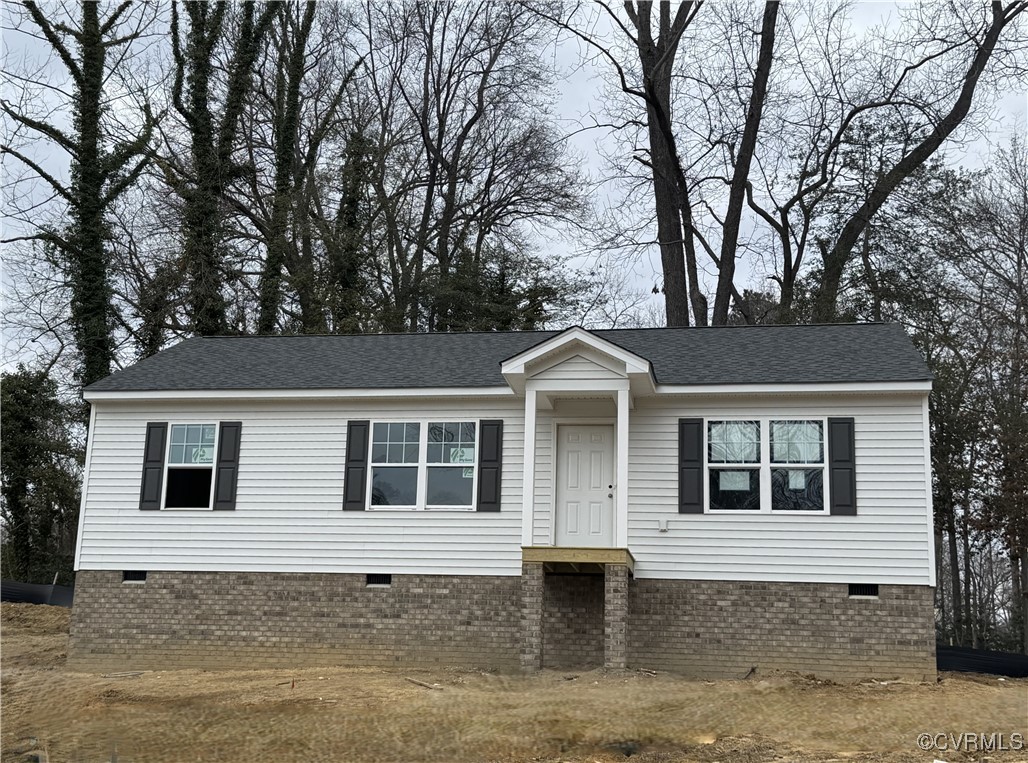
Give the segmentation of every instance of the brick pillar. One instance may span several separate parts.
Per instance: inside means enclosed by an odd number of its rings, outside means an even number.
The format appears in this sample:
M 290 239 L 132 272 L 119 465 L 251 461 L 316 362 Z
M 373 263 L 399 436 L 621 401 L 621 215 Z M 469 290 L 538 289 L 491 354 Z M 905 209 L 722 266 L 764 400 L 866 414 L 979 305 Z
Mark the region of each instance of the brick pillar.
M 520 661 L 522 670 L 528 672 L 540 670 L 542 666 L 542 653 L 543 649 L 542 626 L 544 583 L 543 563 L 523 563 L 521 585 L 521 644 Z
M 624 669 L 627 665 L 628 576 L 628 566 L 621 564 L 606 564 L 605 569 L 604 586 L 604 667 L 608 669 Z

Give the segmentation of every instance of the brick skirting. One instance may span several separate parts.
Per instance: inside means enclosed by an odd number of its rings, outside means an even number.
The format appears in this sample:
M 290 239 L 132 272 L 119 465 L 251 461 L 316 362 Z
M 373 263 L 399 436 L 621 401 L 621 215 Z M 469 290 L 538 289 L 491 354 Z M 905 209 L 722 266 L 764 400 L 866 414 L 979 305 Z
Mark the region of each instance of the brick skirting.
M 872 677 L 935 681 L 936 674 L 933 589 L 927 586 L 879 585 L 879 598 L 849 598 L 847 584 L 778 583 L 639 579 L 629 583 L 628 665 L 714 678 L 743 677 L 755 666 L 759 671 L 788 670 L 843 681 Z
M 77 576 L 69 653 L 70 668 L 97 671 L 188 667 L 229 668 L 347 664 L 388 666 L 400 664 L 449 665 L 512 671 L 518 668 L 610 666 L 664 670 L 702 677 L 742 677 L 754 666 L 760 671 L 795 670 L 843 681 L 872 676 L 935 679 L 933 596 L 930 587 L 881 585 L 878 599 L 850 599 L 846 585 L 631 579 L 623 566 L 604 576 L 542 575 L 542 565 L 526 564 L 523 578 L 504 576 L 435 576 L 393 575 L 390 587 L 366 587 L 365 575 L 316 573 L 149 572 L 145 583 L 123 583 L 121 571 L 80 571 Z
M 453 665 L 514 670 L 518 669 L 520 578 L 508 576 L 433 576 L 393 575 L 390 587 L 367 587 L 364 575 L 319 573 L 149 572 L 145 583 L 122 583 L 122 572 L 81 571 L 77 574 L 69 650 L 69 668 L 86 671 L 111 669 L 292 667 L 346 664 L 387 666 L 400 664 Z

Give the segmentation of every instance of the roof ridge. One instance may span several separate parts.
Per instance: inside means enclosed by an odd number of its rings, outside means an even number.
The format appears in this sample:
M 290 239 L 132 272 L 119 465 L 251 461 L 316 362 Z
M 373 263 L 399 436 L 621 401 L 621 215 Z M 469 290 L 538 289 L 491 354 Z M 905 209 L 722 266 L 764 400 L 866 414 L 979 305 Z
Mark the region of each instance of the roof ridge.
M 491 331 L 486 330 L 470 331 L 424 331 L 402 332 L 352 333 L 276 334 L 222 334 L 187 337 L 185 341 L 189 339 L 274 339 L 297 338 L 334 338 L 343 337 L 354 338 L 396 336 L 460 336 L 481 335 L 485 336 L 508 335 L 559 334 L 576 327 L 592 333 L 605 332 L 697 330 L 786 328 L 848 327 L 903 325 L 894 321 L 867 321 L 869 322 L 781 324 L 738 324 L 709 326 L 678 326 L 596 328 L 590 329 L 577 324 L 565 328 Z

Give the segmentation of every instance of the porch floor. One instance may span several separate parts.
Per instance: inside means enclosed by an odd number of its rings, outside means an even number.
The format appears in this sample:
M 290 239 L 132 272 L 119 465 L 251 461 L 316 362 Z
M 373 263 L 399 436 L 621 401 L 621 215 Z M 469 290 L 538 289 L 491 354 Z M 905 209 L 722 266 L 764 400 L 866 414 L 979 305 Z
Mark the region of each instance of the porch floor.
M 573 547 L 534 546 L 523 546 L 523 563 L 541 563 L 546 573 L 564 572 L 603 573 L 607 565 L 624 565 L 630 574 L 634 574 L 634 558 L 629 550 L 623 548 Z

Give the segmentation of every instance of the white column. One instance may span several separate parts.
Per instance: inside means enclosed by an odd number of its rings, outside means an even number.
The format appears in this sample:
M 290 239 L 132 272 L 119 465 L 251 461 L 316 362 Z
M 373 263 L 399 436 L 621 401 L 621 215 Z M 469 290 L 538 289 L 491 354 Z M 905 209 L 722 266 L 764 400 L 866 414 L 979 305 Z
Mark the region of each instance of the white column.
M 628 533 L 629 441 L 629 428 L 630 394 L 628 389 L 620 389 L 617 393 L 616 466 L 614 546 L 620 548 L 628 548 Z
M 522 546 L 533 546 L 534 493 L 535 459 L 536 441 L 537 392 L 533 389 L 528 389 L 526 395 L 524 421 L 525 425 L 524 444 L 522 538 Z

